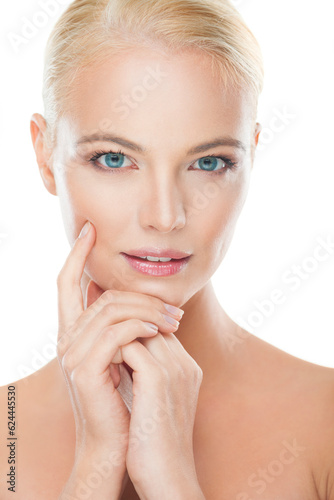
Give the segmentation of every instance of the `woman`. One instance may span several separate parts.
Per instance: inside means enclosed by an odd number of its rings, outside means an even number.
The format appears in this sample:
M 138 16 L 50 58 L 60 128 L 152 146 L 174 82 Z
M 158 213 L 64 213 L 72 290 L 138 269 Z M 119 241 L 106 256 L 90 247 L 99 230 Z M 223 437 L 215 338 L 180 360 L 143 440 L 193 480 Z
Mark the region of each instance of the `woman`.
M 236 499 L 334 499 L 334 380 L 333 371 L 295 358 L 257 338 L 232 321 L 217 300 L 210 279 L 225 256 L 246 197 L 261 128 L 255 119 L 263 74 L 259 45 L 231 4 L 225 0 L 102 0 L 75 0 L 61 17 L 49 38 L 45 62 L 44 89 L 45 117 L 34 113 L 31 122 L 31 135 L 43 184 L 50 193 L 59 197 L 66 233 L 72 249 L 58 277 L 59 332 L 56 358 L 31 376 L 1 390 L 1 408 L 16 400 L 17 430 L 5 411 L 1 412 L 0 427 L 8 447 L 1 449 L 1 473 L 9 477 L 0 498 L 8 499 L 14 490 L 19 499 Z M 17 461 L 11 470 L 8 457 L 17 450 Z M 199 192 L 206 203 L 197 204 Z

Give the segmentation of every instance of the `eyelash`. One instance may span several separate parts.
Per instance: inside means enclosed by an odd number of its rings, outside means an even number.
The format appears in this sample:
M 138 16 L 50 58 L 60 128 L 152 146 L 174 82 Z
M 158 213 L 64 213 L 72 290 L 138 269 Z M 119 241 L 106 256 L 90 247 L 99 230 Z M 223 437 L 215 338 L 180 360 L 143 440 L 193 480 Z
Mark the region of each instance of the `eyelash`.
M 116 151 L 118 152 L 110 150 L 108 151 L 98 150 L 100 151 L 95 151 L 93 156 L 89 160 L 90 163 L 92 163 L 93 167 L 99 170 L 115 173 L 124 169 L 120 168 L 108 168 L 100 166 L 95 162 L 102 156 L 109 154 L 113 154 L 115 155 L 120 154 L 126 157 L 128 156 L 121 150 Z M 219 175 L 223 174 L 227 170 L 232 170 L 238 168 L 238 163 L 234 162 L 229 158 L 212 154 L 210 154 L 196 160 L 197 161 L 205 158 L 212 157 L 221 159 L 226 165 L 226 167 L 216 171 L 207 171 L 200 169 L 193 169 L 199 171 L 206 172 L 210 174 Z

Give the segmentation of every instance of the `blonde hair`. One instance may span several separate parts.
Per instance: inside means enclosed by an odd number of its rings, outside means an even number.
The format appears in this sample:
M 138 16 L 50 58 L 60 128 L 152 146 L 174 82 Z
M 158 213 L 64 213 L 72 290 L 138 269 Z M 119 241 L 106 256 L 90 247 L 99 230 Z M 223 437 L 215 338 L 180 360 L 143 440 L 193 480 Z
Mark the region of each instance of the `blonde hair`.
M 50 147 L 54 147 L 56 142 L 56 125 L 60 117 L 65 115 L 71 103 L 71 96 L 75 86 L 71 85 L 88 66 L 101 62 L 111 55 L 140 46 L 161 49 L 166 53 L 193 47 L 201 50 L 211 57 L 212 68 L 224 86 L 231 85 L 237 89 L 245 89 L 250 92 L 256 110 L 259 96 L 263 87 L 263 64 L 261 51 L 256 39 L 237 10 L 229 0 L 74 0 L 58 20 L 49 37 L 45 52 L 43 85 L 44 115 L 47 124 L 46 141 Z

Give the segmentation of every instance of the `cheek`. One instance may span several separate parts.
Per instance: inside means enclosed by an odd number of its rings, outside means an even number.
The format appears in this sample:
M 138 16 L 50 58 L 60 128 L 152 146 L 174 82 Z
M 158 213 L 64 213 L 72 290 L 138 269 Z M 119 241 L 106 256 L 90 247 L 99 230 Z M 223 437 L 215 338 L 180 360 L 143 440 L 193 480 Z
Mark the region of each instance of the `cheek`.
M 204 186 L 201 199 L 203 204 L 192 217 L 192 228 L 198 235 L 198 241 L 201 252 L 212 262 L 219 261 L 223 258 L 227 251 L 233 236 L 236 224 L 247 196 L 249 181 L 248 175 L 242 174 L 233 178 L 229 181 L 224 180 L 217 182 L 211 182 Z
M 126 210 L 129 204 L 124 204 L 124 197 L 120 197 L 121 190 L 116 189 L 112 190 L 105 179 L 97 180 L 85 173 L 83 169 L 71 169 L 69 168 L 63 178 L 58 181 L 57 192 L 59 199 L 66 233 L 69 241 L 72 245 L 79 234 L 86 220 L 90 220 L 94 224 L 97 234 L 96 246 L 100 246 L 104 239 L 110 240 L 114 235 L 120 234 L 121 229 L 125 227 L 127 215 Z

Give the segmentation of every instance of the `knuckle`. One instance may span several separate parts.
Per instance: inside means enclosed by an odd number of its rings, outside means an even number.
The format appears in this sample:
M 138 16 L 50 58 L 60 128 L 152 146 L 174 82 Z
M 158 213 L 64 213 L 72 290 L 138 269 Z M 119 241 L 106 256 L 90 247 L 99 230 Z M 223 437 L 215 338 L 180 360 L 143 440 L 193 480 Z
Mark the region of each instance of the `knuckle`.
M 71 382 L 77 386 L 80 386 L 85 387 L 87 380 L 87 376 L 86 372 L 82 366 L 79 365 L 73 369 L 70 375 L 70 378 Z
M 62 358 L 62 362 L 61 360 L 62 367 L 67 374 L 72 373 L 74 368 L 74 361 L 73 356 L 70 351 L 66 351 Z
M 181 378 L 187 379 L 187 374 L 182 365 L 183 364 L 177 363 L 175 363 L 175 368 L 174 366 L 173 372 L 176 376 L 179 379 L 183 379 Z
M 201 380 L 203 379 L 203 370 L 199 367 L 198 366 L 197 375 L 198 379 Z
M 194 369 L 193 367 L 195 381 L 199 382 L 202 381 L 203 377 L 203 371 L 200 367 L 195 361 L 194 363 Z
M 107 304 L 115 300 L 116 296 L 116 291 L 114 290 L 109 290 L 111 289 L 107 290 L 102 294 L 100 298 L 103 303 Z
M 167 314 L 164 304 L 162 300 L 156 297 L 151 296 L 147 296 L 147 297 L 149 300 L 148 307 L 153 314 L 158 314 L 160 319 L 161 319 L 161 317 L 162 313 Z
M 115 313 L 116 307 L 117 306 L 113 303 L 108 302 L 101 310 L 101 314 L 104 316 L 109 317 L 114 313 Z
M 110 344 L 111 339 L 114 340 L 116 340 L 117 336 L 114 328 L 111 324 L 111 326 L 105 327 L 102 331 L 100 335 L 100 338 L 102 342 L 106 344 Z
M 190 356 L 189 357 L 188 372 L 189 376 L 193 378 L 195 382 L 200 381 L 202 380 L 203 376 L 203 371 L 194 359 Z

